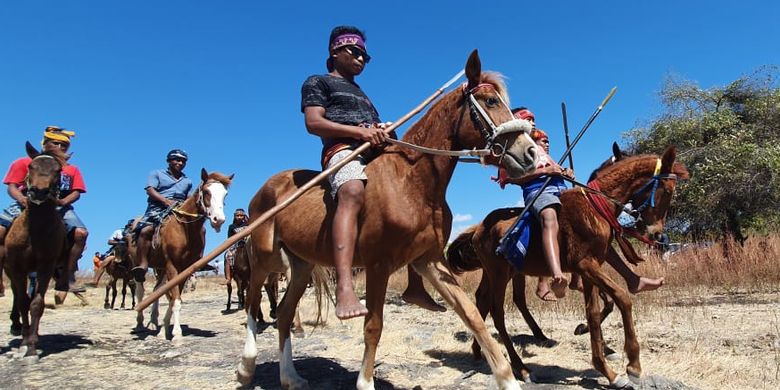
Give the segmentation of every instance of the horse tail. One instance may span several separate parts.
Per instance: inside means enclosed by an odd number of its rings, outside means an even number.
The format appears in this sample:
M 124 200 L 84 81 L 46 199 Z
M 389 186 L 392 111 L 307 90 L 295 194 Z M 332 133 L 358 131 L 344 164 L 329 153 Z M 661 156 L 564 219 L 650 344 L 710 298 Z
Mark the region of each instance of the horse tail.
M 457 237 L 448 247 L 446 253 L 446 259 L 450 269 L 457 274 L 461 274 L 465 272 L 480 269 L 482 266 L 473 243 L 473 237 L 476 231 L 478 224 L 468 228 Z
M 327 313 L 323 317 L 323 308 L 327 309 L 327 302 L 328 300 L 332 302 L 334 307 L 336 306 L 331 290 L 329 282 L 330 280 L 330 275 L 327 269 L 321 266 L 314 266 L 311 276 L 312 280 L 311 281 L 315 288 L 315 294 L 317 306 L 317 315 L 314 326 L 326 323 Z

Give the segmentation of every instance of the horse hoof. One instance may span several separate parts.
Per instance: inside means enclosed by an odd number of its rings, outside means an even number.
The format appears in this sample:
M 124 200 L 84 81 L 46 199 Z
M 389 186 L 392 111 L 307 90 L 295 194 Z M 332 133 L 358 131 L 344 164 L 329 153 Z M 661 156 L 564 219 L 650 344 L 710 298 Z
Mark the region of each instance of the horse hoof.
M 619 389 L 634 389 L 632 382 L 625 376 L 619 375 L 615 377 L 614 381 L 610 383 L 610 388 Z
M 626 372 L 629 377 L 629 379 L 639 379 L 641 376 L 641 370 L 637 370 L 631 367 L 627 367 L 626 370 Z
M 242 358 L 238 365 L 236 372 L 238 382 L 245 386 L 249 385 L 252 381 L 254 376 L 255 366 L 256 361 L 255 357 L 242 357 Z
M 527 384 L 531 384 L 536 382 L 537 380 L 535 373 L 531 372 L 524 376 L 523 377 L 523 382 Z
M 579 324 L 574 331 L 574 334 L 577 335 L 581 335 L 585 334 L 589 332 L 587 325 L 583 324 Z
M 10 334 L 13 336 L 21 336 L 22 332 L 21 329 L 21 325 L 18 326 L 12 325 L 10 329 Z
M 107 303 L 104 304 L 104 309 L 110 309 L 110 305 Z

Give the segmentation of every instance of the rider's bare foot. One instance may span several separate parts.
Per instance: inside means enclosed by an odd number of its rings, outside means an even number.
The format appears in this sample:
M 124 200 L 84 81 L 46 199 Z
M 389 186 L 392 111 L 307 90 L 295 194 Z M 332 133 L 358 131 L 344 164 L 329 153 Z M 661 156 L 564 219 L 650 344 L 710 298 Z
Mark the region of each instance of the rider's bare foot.
M 557 276 L 553 277 L 550 284 L 550 288 L 554 294 L 558 298 L 562 298 L 565 296 L 568 283 L 568 281 L 565 276 Z
M 402 300 L 406 302 L 434 312 L 444 312 L 447 310 L 445 306 L 440 305 L 426 292 L 419 293 L 414 293 L 408 290 L 401 295 Z
M 337 292 L 336 316 L 343 320 L 367 315 L 368 311 L 364 305 L 359 301 L 353 290 L 349 289 L 345 289 Z
M 664 285 L 664 278 L 654 278 L 640 277 L 638 284 L 634 286 L 630 286 L 629 290 L 632 294 L 636 294 L 640 292 L 650 291 L 655 290 Z
M 538 298 L 544 301 L 551 302 L 556 302 L 557 300 L 554 294 L 550 289 L 549 285 L 546 280 L 540 280 L 537 286 L 536 294 Z

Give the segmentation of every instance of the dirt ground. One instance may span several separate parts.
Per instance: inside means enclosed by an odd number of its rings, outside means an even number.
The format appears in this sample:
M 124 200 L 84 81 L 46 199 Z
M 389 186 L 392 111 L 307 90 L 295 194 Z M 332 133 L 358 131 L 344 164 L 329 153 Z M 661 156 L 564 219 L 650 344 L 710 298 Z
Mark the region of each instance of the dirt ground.
M 133 334 L 135 311 L 103 309 L 104 288 L 89 289 L 86 295 L 89 305 L 83 306 L 71 295 L 63 306 L 46 310 L 42 321 L 39 359 L 15 358 L 21 338 L 9 335 L 10 294 L 0 299 L 0 389 L 84 388 L 95 389 L 228 389 L 237 387 L 234 372 L 242 346 L 244 313 L 240 311 L 224 312 L 225 290 L 218 279 L 200 279 L 196 290 L 185 294 L 181 315 L 185 339 L 178 346 L 154 333 Z M 722 389 L 780 388 L 780 304 L 777 293 L 734 293 L 696 298 L 680 296 L 669 299 L 666 307 L 635 305 L 635 313 L 640 339 L 644 375 L 637 389 Z M 435 314 L 403 303 L 395 292 L 388 294 L 384 334 L 379 349 L 375 383 L 378 389 L 496 389 L 487 364 L 470 356 L 471 337 L 453 311 Z M 554 346 L 537 345 L 517 312 L 508 312 L 508 327 L 525 361 L 536 375 L 537 384 L 523 385 L 523 389 L 604 389 L 608 382 L 590 366 L 590 346 L 588 336 L 574 336 L 572 331 L 583 317 L 582 310 L 575 310 L 582 297 L 572 294 L 558 304 L 533 303 L 532 310 L 547 336 L 557 341 Z M 311 322 L 315 317 L 314 298 L 306 295 L 302 302 L 305 337 L 293 339 L 295 366 L 315 389 L 354 389 L 362 353 L 362 320 L 337 321 L 331 308 L 326 326 L 313 328 Z M 259 354 L 253 388 L 279 389 L 276 331 L 269 325 L 258 336 Z M 622 350 L 622 330 L 617 314 L 605 321 L 605 339 L 616 350 Z M 625 361 L 612 362 L 617 372 L 624 372 Z M 264 298 L 263 307 L 267 314 L 268 305 Z

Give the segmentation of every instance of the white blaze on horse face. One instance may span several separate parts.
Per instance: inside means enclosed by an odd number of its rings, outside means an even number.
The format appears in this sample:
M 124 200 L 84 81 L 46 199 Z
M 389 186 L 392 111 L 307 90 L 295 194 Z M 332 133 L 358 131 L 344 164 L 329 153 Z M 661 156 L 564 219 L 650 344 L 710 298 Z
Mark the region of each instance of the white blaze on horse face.
M 218 182 L 209 184 L 207 187 L 211 197 L 210 202 L 210 206 L 206 211 L 207 218 L 208 218 L 212 227 L 219 233 L 221 226 L 225 221 L 224 206 L 225 198 L 227 194 L 227 190 L 223 184 Z

